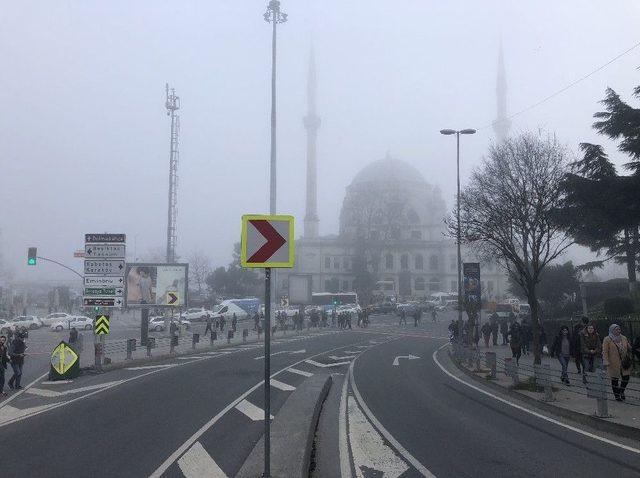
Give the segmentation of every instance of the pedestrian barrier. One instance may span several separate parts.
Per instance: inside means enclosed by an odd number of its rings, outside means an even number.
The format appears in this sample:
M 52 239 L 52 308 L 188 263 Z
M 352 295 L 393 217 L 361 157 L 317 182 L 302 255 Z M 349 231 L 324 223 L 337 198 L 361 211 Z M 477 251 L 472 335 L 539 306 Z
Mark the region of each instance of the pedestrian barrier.
M 585 372 L 587 396 L 591 398 L 595 398 L 597 406 L 595 413 L 596 416 L 605 418 L 610 416 L 608 410 L 607 396 L 608 384 L 608 378 L 604 370 L 598 370 L 596 372 Z

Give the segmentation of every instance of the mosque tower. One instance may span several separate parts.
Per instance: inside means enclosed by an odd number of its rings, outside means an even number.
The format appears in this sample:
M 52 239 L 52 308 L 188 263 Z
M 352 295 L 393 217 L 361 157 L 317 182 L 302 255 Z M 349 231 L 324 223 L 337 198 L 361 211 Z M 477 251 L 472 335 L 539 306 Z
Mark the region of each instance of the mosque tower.
M 500 42 L 498 61 L 496 89 L 497 105 L 497 115 L 496 119 L 493 123 L 493 127 L 497 144 L 503 141 L 508 137 L 511 123 L 507 116 L 507 88 L 506 77 L 503 54 L 502 42 Z
M 304 125 L 307 132 L 307 154 L 306 193 L 306 212 L 304 220 L 304 238 L 316 238 L 319 234 L 319 220 L 317 210 L 317 160 L 316 155 L 317 133 L 321 123 L 320 119 L 316 113 L 316 74 L 314 50 L 312 45 L 310 55 L 307 85 L 307 113 L 303 120 Z

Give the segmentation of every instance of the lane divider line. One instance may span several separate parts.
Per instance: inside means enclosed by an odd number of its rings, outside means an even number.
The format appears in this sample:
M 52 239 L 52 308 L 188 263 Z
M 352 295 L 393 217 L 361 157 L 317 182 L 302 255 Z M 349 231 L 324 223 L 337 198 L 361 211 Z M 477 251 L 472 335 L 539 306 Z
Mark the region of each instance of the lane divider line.
M 280 381 L 275 379 L 271 379 L 270 382 L 271 386 L 283 391 L 292 391 L 296 389 L 296 387 Z
M 451 378 L 464 385 L 476 391 L 519 410 L 551 423 L 585 436 L 610 445 L 638 454 L 640 454 L 640 449 L 634 448 L 604 437 L 599 436 L 582 429 L 578 428 L 542 414 L 526 408 L 508 400 L 498 396 L 479 387 L 467 382 L 448 371 L 440 362 L 437 357 L 438 352 L 448 345 L 446 342 L 442 347 L 438 348 L 432 355 L 433 360 L 442 371 Z
M 349 375 L 351 387 L 354 393 L 357 403 L 373 425 L 396 450 L 400 454 L 420 473 L 427 478 L 437 478 L 392 436 L 389 431 L 380 423 L 368 407 L 366 403 L 363 399 L 358 389 L 355 381 L 353 372 L 356 359 L 351 364 L 349 368 Z
M 314 375 L 313 373 L 312 373 L 297 369 L 298 368 L 289 367 L 286 371 L 296 374 L 306 377 L 310 377 Z

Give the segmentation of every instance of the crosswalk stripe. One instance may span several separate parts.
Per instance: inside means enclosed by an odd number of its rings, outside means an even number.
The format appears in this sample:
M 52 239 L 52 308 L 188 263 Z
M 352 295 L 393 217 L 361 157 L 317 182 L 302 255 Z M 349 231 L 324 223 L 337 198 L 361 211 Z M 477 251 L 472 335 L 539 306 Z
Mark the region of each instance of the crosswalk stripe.
M 313 373 L 308 372 L 304 371 L 291 367 L 292 368 L 288 368 L 287 371 L 306 377 L 310 377 L 313 376 Z
M 270 382 L 272 386 L 283 391 L 292 391 L 296 389 L 296 387 L 290 385 L 272 378 L 271 377 Z
M 264 415 L 265 413 L 263 409 L 259 407 L 244 399 L 236 405 L 236 409 L 254 421 L 259 421 L 264 420 Z M 273 415 L 270 415 L 270 419 L 273 419 Z
M 204 477 L 211 478 L 227 478 L 227 476 L 203 447 L 200 442 L 195 442 L 193 446 L 178 460 L 178 465 L 185 478 L 200 478 Z

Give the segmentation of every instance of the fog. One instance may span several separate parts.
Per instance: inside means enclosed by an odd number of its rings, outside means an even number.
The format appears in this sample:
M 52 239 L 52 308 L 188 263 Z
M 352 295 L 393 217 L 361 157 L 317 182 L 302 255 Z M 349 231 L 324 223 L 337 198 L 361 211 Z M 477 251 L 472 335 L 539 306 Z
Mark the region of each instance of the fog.
M 0 144 L 1 244 L 5 264 L 17 278 L 28 280 L 74 277 L 50 265 L 26 267 L 26 247 L 37 246 L 39 254 L 81 268 L 80 259 L 72 259 L 86 232 L 126 232 L 129 260 L 166 247 L 169 123 L 164 106 L 164 83 L 174 86 L 182 102 L 178 202 L 178 255 L 185 260 L 194 249 L 210 255 L 215 266 L 228 264 L 234 243 L 239 240 L 241 214 L 268 212 L 269 113 L 270 103 L 270 27 L 263 18 L 267 0 L 219 1 L 35 1 L 3 2 L 0 18 Z M 462 184 L 495 138 L 491 123 L 496 117 L 496 74 L 499 45 L 502 40 L 507 77 L 509 114 L 521 111 L 601 66 L 638 42 L 640 4 L 632 0 L 601 2 L 567 1 L 506 2 L 496 1 L 282 1 L 290 20 L 278 29 L 278 212 L 295 214 L 301 232 L 304 213 L 306 80 L 311 43 L 315 49 L 318 77 L 318 113 L 323 122 L 318 135 L 318 197 L 321 234 L 336 233 L 345 188 L 360 168 L 388 153 L 417 167 L 429 182 L 440 187 L 449 206 L 453 202 L 455 186 L 455 139 L 439 135 L 440 128 L 478 128 L 478 135 L 462 138 Z M 640 83 L 640 47 L 547 102 L 512 119 L 512 132 L 544 128 L 576 152 L 579 141 L 602 143 L 618 166 L 628 161 L 590 127 L 607 85 L 629 99 L 632 88 Z

